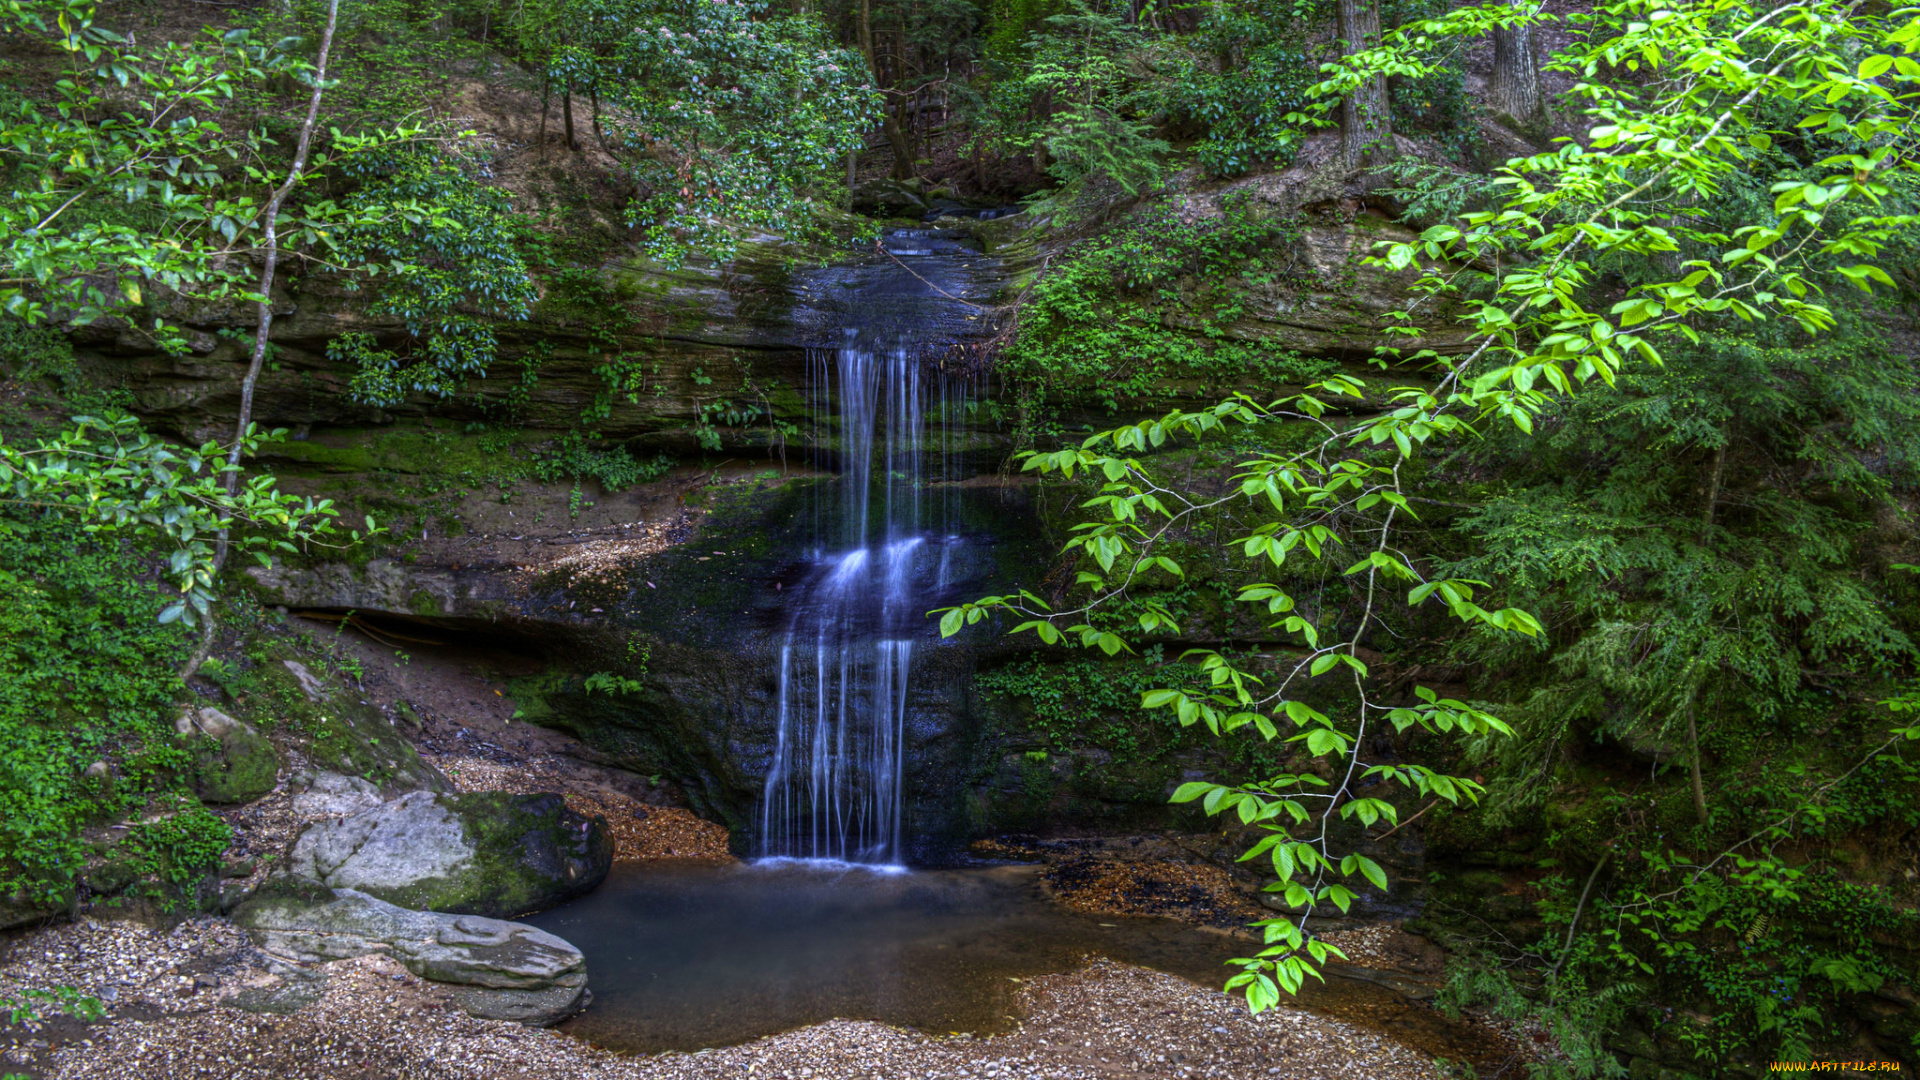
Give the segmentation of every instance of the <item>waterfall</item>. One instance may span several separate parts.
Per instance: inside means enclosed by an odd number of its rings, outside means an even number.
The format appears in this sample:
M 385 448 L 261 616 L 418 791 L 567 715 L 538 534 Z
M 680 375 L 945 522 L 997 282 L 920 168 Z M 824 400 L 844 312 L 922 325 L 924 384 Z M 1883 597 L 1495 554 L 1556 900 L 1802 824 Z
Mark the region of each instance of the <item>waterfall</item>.
M 965 385 L 923 372 L 917 358 L 904 346 L 881 347 L 851 336 L 843 347 L 814 355 L 809 389 L 819 446 L 821 418 L 837 414 L 842 494 L 838 527 L 816 555 L 812 574 L 797 595 L 778 655 L 777 740 L 764 788 L 759 835 L 760 855 L 899 865 L 906 851 L 902 782 L 909 692 L 916 639 L 926 637 L 928 603 L 947 583 L 953 538 L 945 534 L 947 502 L 924 507 L 928 395 L 923 382 L 931 382 L 941 423 L 938 433 L 941 468 L 951 468 L 950 414 L 967 402 Z

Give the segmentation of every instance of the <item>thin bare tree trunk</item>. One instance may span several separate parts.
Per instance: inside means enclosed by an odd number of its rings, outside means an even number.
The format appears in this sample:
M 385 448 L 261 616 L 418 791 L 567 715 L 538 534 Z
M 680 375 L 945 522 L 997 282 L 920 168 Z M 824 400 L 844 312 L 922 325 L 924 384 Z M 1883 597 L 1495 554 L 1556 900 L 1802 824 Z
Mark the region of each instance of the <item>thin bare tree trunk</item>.
M 538 138 L 537 140 L 540 148 L 540 158 L 544 161 L 546 154 L 546 148 L 545 139 L 550 110 L 552 83 L 550 76 L 543 79 L 542 100 L 542 107 Z
M 1530 25 L 1508 29 L 1496 28 L 1493 32 L 1494 57 L 1490 93 L 1496 109 L 1526 131 L 1537 131 L 1544 127 L 1546 118 L 1545 101 L 1540 75 L 1535 28 Z M 1516 7 L 1526 4 L 1529 0 L 1515 0 Z
M 339 0 L 330 0 L 314 73 L 307 112 L 299 130 L 294 158 L 284 181 L 272 191 L 263 211 L 263 265 L 258 285 L 256 332 L 247 372 L 243 379 L 234 440 L 228 455 L 229 470 L 222 476 L 222 487 L 230 497 L 238 491 L 243 446 L 252 426 L 252 412 L 255 389 L 268 349 L 273 317 L 271 294 L 277 271 L 278 254 L 277 215 L 304 173 L 324 91 L 326 71 L 336 25 Z M 210 612 L 204 616 L 201 641 L 181 672 L 182 680 L 192 677 L 211 649 L 215 623 Z M 224 527 L 217 533 L 212 572 L 217 575 L 223 568 L 230 551 L 230 530 Z
M 1716 448 L 1698 539 L 1698 545 L 1705 546 L 1710 536 L 1718 501 L 1723 488 L 1727 446 L 1727 442 L 1731 440 L 1729 434 L 1723 436 L 1723 442 Z
M 903 160 L 902 146 L 904 137 L 894 110 L 894 95 L 883 83 L 878 67 L 872 25 L 871 0 L 860 0 L 856 27 L 858 43 L 872 76 L 874 86 L 886 91 L 887 99 L 883 109 L 883 131 L 894 158 L 891 174 L 895 179 L 907 179 L 912 175 L 910 158 Z
M 1701 754 L 1696 721 L 1697 708 L 1690 706 L 1687 721 L 1692 795 L 1698 822 L 1703 826 L 1708 823 L 1709 818 L 1704 789 L 1701 762 Z
M 278 258 L 277 215 L 304 173 L 323 95 L 325 75 L 336 24 L 339 0 L 329 0 L 327 18 L 319 51 L 307 113 L 298 133 L 294 158 L 285 180 L 271 194 L 263 210 L 263 243 L 264 262 L 258 286 L 256 333 L 247 373 L 243 380 L 234 443 L 229 452 L 229 465 L 238 467 L 242 454 L 242 443 L 252 422 L 253 395 L 268 347 L 273 318 L 271 291 L 275 281 Z M 223 475 L 223 486 L 230 495 L 237 490 L 239 475 L 237 469 Z M 225 545 L 223 541 L 216 569 L 224 559 Z
M 578 146 L 576 140 L 574 120 L 571 104 L 571 89 L 570 84 L 562 89 L 562 97 L 564 128 L 564 133 L 569 150 L 578 151 Z
M 1702 825 L 1708 824 L 1708 812 L 1704 789 L 1700 746 L 1697 725 L 1697 706 L 1691 701 L 1688 706 L 1687 731 L 1691 789 L 1698 822 Z M 1729 431 L 1716 451 L 1698 538 L 1698 544 L 1704 547 L 1710 538 L 1717 502 L 1723 486 L 1727 446 L 1732 435 Z
M 1049 164 L 1048 150 L 1045 139 L 1041 138 L 1036 142 L 1033 152 L 1033 167 L 1044 180 Z M 1043 127 L 1053 111 L 1053 101 L 1051 91 L 1043 93 L 1036 111 Z
M 871 12 L 871 0 L 860 0 L 856 30 L 858 43 L 874 81 L 875 86 L 879 86 L 879 75 L 875 58 L 873 43 Z
M 1384 76 L 1376 76 L 1351 92 L 1341 103 L 1340 114 L 1342 156 L 1349 167 L 1358 167 L 1371 157 L 1391 156 L 1393 148 L 1386 82 Z M 1380 45 L 1381 33 L 1378 0 L 1339 0 L 1337 7 L 1338 32 L 1346 55 L 1351 55 Z

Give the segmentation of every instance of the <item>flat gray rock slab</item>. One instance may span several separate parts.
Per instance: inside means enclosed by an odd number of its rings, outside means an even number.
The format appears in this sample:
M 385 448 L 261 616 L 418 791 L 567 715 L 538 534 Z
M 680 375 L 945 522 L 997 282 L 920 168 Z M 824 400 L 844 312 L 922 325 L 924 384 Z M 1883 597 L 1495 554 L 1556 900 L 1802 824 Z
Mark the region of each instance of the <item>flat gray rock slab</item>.
M 310 964 L 379 953 L 392 956 L 417 976 L 454 986 L 456 999 L 473 1015 L 545 1027 L 575 1013 L 585 1004 L 587 976 L 584 957 L 573 945 L 550 933 L 525 924 L 476 916 L 413 911 L 350 889 L 338 889 L 319 904 L 291 898 L 269 898 L 244 904 L 233 918 L 269 955 Z

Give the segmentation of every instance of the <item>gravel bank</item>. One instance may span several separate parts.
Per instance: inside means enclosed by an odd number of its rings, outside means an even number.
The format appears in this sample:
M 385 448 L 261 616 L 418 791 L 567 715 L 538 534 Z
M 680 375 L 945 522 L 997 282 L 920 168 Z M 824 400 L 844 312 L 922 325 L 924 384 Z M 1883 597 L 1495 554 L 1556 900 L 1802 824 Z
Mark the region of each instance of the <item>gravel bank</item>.
M 35 1033 L 6 1029 L 7 1067 L 50 1080 L 727 1080 L 1185 1080 L 1307 1080 L 1313 1078 L 1428 1080 L 1436 1075 L 1426 1058 L 1385 1038 L 1334 1019 L 1285 1009 L 1252 1018 L 1235 1000 L 1172 976 L 1099 960 L 1074 973 L 1028 980 L 1018 998 L 1025 1020 L 1014 1032 L 986 1039 L 942 1032 L 941 1037 L 869 1022 L 835 1021 L 724 1049 L 639 1058 L 615 1056 L 560 1034 L 470 1018 L 450 1004 L 444 991 L 380 956 L 343 961 L 304 971 L 273 965 L 223 920 L 198 919 L 165 933 L 127 924 L 84 923 L 47 929 L 16 939 L 0 965 L 0 993 L 65 984 L 104 998 L 110 1018 L 94 1025 L 55 1024 Z M 282 1014 L 241 1011 L 239 1003 L 299 1009 Z
M 560 793 L 570 808 L 588 817 L 603 816 L 615 846 L 615 861 L 643 861 L 663 859 L 699 859 L 727 862 L 734 861 L 729 849 L 729 832 L 724 826 L 701 819 L 686 809 L 645 803 L 627 794 L 576 776 L 577 763 L 556 755 L 535 756 L 506 763 L 475 755 L 448 755 L 432 758 L 459 791 L 497 791 L 523 794 Z

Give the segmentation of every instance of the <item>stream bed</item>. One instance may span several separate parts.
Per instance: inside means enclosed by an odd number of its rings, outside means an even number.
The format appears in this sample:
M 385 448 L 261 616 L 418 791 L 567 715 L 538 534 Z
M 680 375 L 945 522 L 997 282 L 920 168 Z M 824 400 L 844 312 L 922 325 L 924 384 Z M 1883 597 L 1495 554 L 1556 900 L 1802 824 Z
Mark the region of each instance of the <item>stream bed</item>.
M 782 860 L 742 864 L 675 863 L 622 864 L 592 895 L 524 920 L 568 939 L 586 954 L 594 998 L 591 1008 L 562 1029 L 599 1047 L 630 1053 L 685 1051 L 731 1045 L 834 1018 L 874 1020 L 936 1034 L 1003 1032 L 1015 1026 L 1019 979 L 1073 969 L 1090 953 L 1165 972 L 1218 988 L 1230 972 L 1224 961 L 1249 952 L 1248 943 L 1167 918 L 1081 915 L 1061 908 L 1044 896 L 1035 866 L 916 870 Z M 1323 986 L 1311 984 L 1299 1004 L 1385 1034 L 1425 1053 L 1457 1060 L 1485 1060 L 1501 1051 L 1496 1039 L 1372 981 L 1334 976 Z

